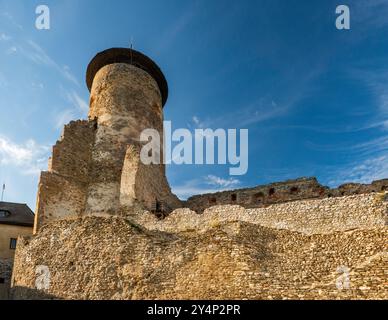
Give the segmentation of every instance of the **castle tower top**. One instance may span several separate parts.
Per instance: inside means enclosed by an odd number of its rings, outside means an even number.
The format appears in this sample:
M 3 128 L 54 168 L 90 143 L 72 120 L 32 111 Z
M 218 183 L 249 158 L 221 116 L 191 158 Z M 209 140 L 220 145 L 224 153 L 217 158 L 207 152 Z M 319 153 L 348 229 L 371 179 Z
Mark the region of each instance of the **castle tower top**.
M 86 79 L 87 86 L 90 92 L 96 72 L 97 73 L 101 68 L 107 65 L 117 63 L 124 63 L 133 65 L 147 72 L 151 76 L 152 76 L 157 83 L 162 97 L 162 106 L 164 106 L 167 100 L 168 94 L 168 84 L 162 72 L 155 62 L 145 55 L 135 50 L 127 48 L 110 48 L 99 53 L 92 59 L 87 68 Z

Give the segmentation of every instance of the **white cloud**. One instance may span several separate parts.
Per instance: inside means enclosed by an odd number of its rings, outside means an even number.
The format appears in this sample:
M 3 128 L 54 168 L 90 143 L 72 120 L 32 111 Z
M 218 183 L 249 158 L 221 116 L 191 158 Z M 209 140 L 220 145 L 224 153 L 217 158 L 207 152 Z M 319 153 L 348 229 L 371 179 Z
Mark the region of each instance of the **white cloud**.
M 388 178 L 388 155 L 380 155 L 378 156 L 370 157 L 358 163 L 354 163 L 344 168 L 342 168 L 335 174 L 336 178 L 327 183 L 331 186 L 337 186 L 341 184 L 349 182 L 362 183 L 370 183 L 375 180 L 384 179 Z
M 172 191 L 181 199 L 186 199 L 194 195 L 198 195 L 219 192 L 229 190 L 234 187 L 240 184 L 239 180 L 233 178 L 225 179 L 213 175 L 209 175 L 200 179 L 194 179 L 187 181 L 182 185 L 178 186 L 172 186 Z
M 69 67 L 65 65 L 62 69 L 59 66 L 60 71 L 64 77 L 78 86 L 79 86 L 79 83 L 75 76 L 71 73 L 71 71 Z
M 193 119 L 194 124 L 198 125 L 200 122 L 198 117 L 197 116 L 193 116 L 192 121 Z
M 207 188 L 196 185 L 196 183 L 192 183 L 192 181 L 189 181 L 183 185 L 179 186 L 172 187 L 172 192 L 177 195 L 180 199 L 184 200 L 194 195 L 199 195 L 203 194 L 214 193 L 220 191 L 222 191 L 216 188 Z
M 8 12 L 4 12 L 0 13 L 0 15 L 7 19 L 12 25 L 16 27 L 20 30 L 23 30 L 23 26 L 17 22 L 16 21 L 15 17 L 13 16 Z
M 31 85 L 33 88 L 42 89 L 44 89 L 44 84 L 40 82 L 32 82 Z
M 204 129 L 206 127 L 206 123 L 201 120 L 198 116 L 193 116 L 192 118 L 192 122 L 196 128 Z
M 11 37 L 4 33 L 0 33 L 0 41 L 7 41 L 11 39 Z
M 223 188 L 228 188 L 236 186 L 240 184 L 240 182 L 238 179 L 234 178 L 225 179 L 214 175 L 208 175 L 206 178 L 206 182 L 207 184 L 217 186 Z
M 34 63 L 38 65 L 44 65 L 54 69 L 55 70 L 60 73 L 63 77 L 79 87 L 79 83 L 75 76 L 71 72 L 69 66 L 61 66 L 50 57 L 42 47 L 35 42 L 31 40 L 27 40 L 25 43 L 17 45 L 10 47 L 7 51 L 8 54 L 12 54 L 18 52 L 25 58 L 30 60 Z
M 12 141 L 8 138 L 4 136 L 0 136 L 0 166 L 12 166 L 20 168 L 22 174 L 32 175 L 38 174 L 44 167 L 47 163 L 47 156 L 50 149 L 48 146 L 40 145 L 32 139 L 27 140 L 24 144 L 18 144 Z
M 18 50 L 16 46 L 12 46 L 10 47 L 6 50 L 6 54 L 11 55 L 17 52 Z
M 357 78 L 364 83 L 369 90 L 373 97 L 377 106 L 376 118 L 381 121 L 387 120 L 388 114 L 388 69 L 378 70 L 379 71 L 373 70 L 354 69 L 350 71 L 350 75 Z

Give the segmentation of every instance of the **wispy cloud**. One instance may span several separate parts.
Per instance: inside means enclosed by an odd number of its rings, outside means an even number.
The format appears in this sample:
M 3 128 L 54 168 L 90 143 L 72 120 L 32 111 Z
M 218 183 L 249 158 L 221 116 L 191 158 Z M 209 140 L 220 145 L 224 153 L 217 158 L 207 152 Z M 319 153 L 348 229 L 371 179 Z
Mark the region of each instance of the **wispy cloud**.
M 230 178 L 226 179 L 213 175 L 208 175 L 205 180 L 207 183 L 207 184 L 215 186 L 222 188 L 227 188 L 234 187 L 240 184 L 240 182 L 238 179 L 234 178 Z
M 270 120 L 286 116 L 304 100 L 308 98 L 313 91 L 315 82 L 325 70 L 323 63 L 317 65 L 309 70 L 303 75 L 302 74 L 292 83 L 285 81 L 286 85 L 283 90 L 279 89 L 275 93 L 252 99 L 252 101 L 246 105 L 234 106 L 231 109 L 236 111 L 223 114 L 217 118 L 211 118 L 201 121 L 202 126 L 208 128 L 216 126 L 223 128 L 235 128 L 237 123 L 240 128 L 245 128 Z M 289 74 L 284 76 L 285 79 L 295 77 Z
M 6 49 L 6 54 L 10 55 L 15 54 L 19 54 L 26 59 L 31 61 L 37 65 L 42 65 L 51 68 L 57 72 L 63 77 L 78 87 L 80 87 L 79 82 L 75 76 L 71 72 L 70 68 L 67 66 L 62 66 L 52 59 L 41 46 L 34 41 L 30 40 L 26 40 L 16 41 L 12 40 L 7 50 Z
M 207 123 L 203 121 L 198 117 L 200 116 L 195 115 L 191 118 L 191 122 L 189 124 L 188 122 L 188 127 L 191 128 L 205 129 L 206 124 Z
M 194 195 L 198 195 L 202 194 L 213 193 L 220 191 L 220 189 L 216 188 L 210 188 L 202 185 L 202 182 L 197 180 L 191 180 L 186 182 L 182 185 L 176 186 L 172 186 L 172 192 L 177 195 L 180 199 L 184 200 Z
M 376 70 L 375 68 L 372 70 L 368 68 L 351 69 L 349 72 L 350 76 L 351 76 L 363 83 L 364 83 L 367 88 L 372 95 L 374 99 L 377 106 L 377 112 L 376 116 L 381 120 L 381 116 L 382 117 L 388 118 L 388 85 L 387 87 L 388 79 L 388 69 Z
M 328 181 L 327 184 L 333 187 L 348 182 L 368 183 L 379 179 L 388 178 L 388 137 L 387 133 L 388 127 L 388 68 L 378 69 L 367 66 L 362 68 L 348 70 L 350 77 L 353 81 L 357 80 L 364 85 L 366 92 L 370 94 L 371 100 L 370 104 L 363 115 L 363 123 L 356 125 L 350 125 L 339 128 L 319 128 L 318 131 L 324 131 L 332 133 L 354 133 L 366 130 L 369 130 L 372 134 L 362 141 L 352 142 L 347 141 L 330 144 L 316 144 L 308 141 L 307 146 L 315 150 L 325 152 L 331 152 L 342 158 L 352 159 L 345 164 L 337 165 L 335 169 L 328 167 L 326 171 L 328 175 L 335 178 Z M 373 63 L 373 61 L 368 61 L 368 64 Z
M 11 37 L 4 33 L 0 33 L 0 41 L 7 41 L 11 39 Z
M 50 148 L 47 146 L 38 144 L 35 140 L 31 139 L 22 144 L 18 144 L 12 141 L 8 138 L 4 136 L 0 136 L 0 166 L 12 166 L 20 168 L 20 172 L 23 174 L 32 175 L 36 175 L 43 169 L 47 162 L 47 158 Z
M 11 46 L 6 50 L 6 54 L 10 55 L 15 54 L 18 50 L 16 46 Z
M 386 18 L 388 14 L 388 4 L 386 0 L 370 0 L 366 1 L 356 1 L 355 3 L 351 4 L 352 18 L 357 25 L 366 27 L 371 28 L 369 27 L 381 28 L 388 25 L 388 21 Z
M 53 68 L 59 72 L 64 78 L 70 81 L 79 87 L 79 83 L 75 76 L 70 72 L 70 68 L 67 66 L 61 66 L 50 57 L 42 47 L 32 40 L 28 40 L 27 43 L 29 45 L 29 49 L 33 49 L 25 51 L 22 47 L 22 54 L 27 58 L 33 61 L 34 63 L 48 66 Z
M 183 185 L 177 186 L 172 186 L 172 191 L 181 199 L 186 199 L 194 195 L 198 195 L 202 194 L 213 193 L 224 191 L 232 189 L 241 184 L 240 180 L 233 178 L 227 178 L 227 179 L 213 175 L 209 175 L 204 177 L 187 181 Z
M 331 186 L 337 186 L 344 183 L 348 182 L 365 183 L 370 183 L 375 180 L 384 179 L 388 178 L 388 155 L 382 155 L 374 157 L 368 158 L 358 163 L 352 163 L 344 167 L 338 168 L 332 177 L 337 177 L 327 182 Z
M 54 118 L 54 125 L 56 129 L 61 129 L 64 125 L 68 123 L 72 120 L 84 117 L 88 112 L 89 108 L 88 104 L 76 91 L 72 90 L 68 90 L 61 86 L 60 89 L 62 97 L 68 105 L 68 106 L 60 111 Z
M 21 30 L 25 29 L 23 27 L 23 26 L 16 21 L 15 17 L 8 12 L 2 12 L 0 15 L 1 16 L 5 19 L 12 25 L 18 29 Z
M 193 118 L 192 119 L 195 125 L 199 125 L 200 123 L 200 121 L 198 117 L 197 116 L 193 116 Z
M 156 46 L 158 47 L 157 52 L 161 52 L 169 48 L 176 39 L 184 30 L 191 21 L 195 16 L 196 12 L 195 8 L 196 2 L 194 1 L 190 3 L 190 4 L 180 16 L 173 20 L 174 22 L 168 26 L 164 32 L 163 32 L 159 42 Z
M 75 119 L 76 117 L 76 115 L 73 109 L 66 109 L 62 111 L 55 117 L 55 128 L 58 129 L 62 129 L 64 125 L 69 123 L 70 121 Z
M 352 143 L 346 143 L 338 144 L 340 143 L 332 144 L 317 144 L 310 142 L 305 143 L 307 146 L 314 150 L 328 152 L 342 152 L 348 154 L 352 153 L 358 156 L 365 156 L 369 154 L 388 150 L 388 136 L 385 135 L 380 137 L 362 142 L 356 143 L 350 144 Z

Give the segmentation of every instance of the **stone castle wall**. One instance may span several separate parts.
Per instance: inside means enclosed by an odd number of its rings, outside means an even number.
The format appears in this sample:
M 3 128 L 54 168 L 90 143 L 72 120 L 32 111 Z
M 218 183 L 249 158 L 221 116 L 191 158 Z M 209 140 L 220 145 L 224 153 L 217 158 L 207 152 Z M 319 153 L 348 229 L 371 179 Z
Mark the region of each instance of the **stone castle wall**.
M 149 213 L 137 214 L 132 217 L 133 221 L 151 230 L 158 230 L 168 232 L 182 232 L 188 230 L 207 230 L 215 225 L 227 222 L 240 221 L 277 229 L 284 229 L 309 234 L 319 234 L 356 229 L 371 229 L 388 225 L 388 203 L 384 198 L 384 193 L 364 194 L 331 198 L 304 200 L 271 205 L 267 207 L 246 209 L 236 205 L 221 205 L 208 208 L 201 214 L 197 214 L 189 209 L 178 209 L 162 220 Z
M 14 269 L 12 294 L 15 299 L 219 299 L 388 299 L 387 276 L 388 268 L 387 227 L 381 227 L 326 234 L 305 235 L 298 232 L 269 228 L 244 222 L 226 222 L 218 224 L 200 233 L 194 230 L 190 231 L 171 233 L 159 231 L 150 231 L 134 224 L 129 220 L 117 217 L 87 217 L 71 220 L 61 220 L 44 227 L 34 238 L 19 239 Z M 39 265 L 45 265 L 49 271 L 50 283 L 45 289 L 37 290 L 35 286 L 37 275 L 36 270 Z
M 350 183 L 342 185 L 338 188 L 332 189 L 322 185 L 318 182 L 316 178 L 302 178 L 298 179 L 258 186 L 253 188 L 249 188 L 226 191 L 209 194 L 191 196 L 184 205 L 199 213 L 203 212 L 205 209 L 217 205 L 238 205 L 249 208 L 265 207 L 272 204 L 281 203 L 298 200 L 319 198 L 338 197 L 348 195 L 377 192 L 381 192 L 388 189 L 388 179 L 375 181 L 370 184 L 364 184 Z
M 60 139 L 53 148 L 52 155 L 49 161 L 48 171 L 42 172 L 39 180 L 37 204 L 35 212 L 34 234 L 44 224 L 54 220 L 63 218 L 67 216 L 81 216 L 85 210 L 87 195 L 87 188 L 89 180 L 89 169 L 93 144 L 95 135 L 95 121 L 82 121 L 80 120 L 71 122 L 65 126 L 62 135 Z
M 13 259 L 9 258 L 8 259 L 0 258 L 0 279 L 2 280 L 0 284 L 0 300 L 7 300 L 9 295 L 10 283 L 11 276 L 12 272 L 13 263 Z

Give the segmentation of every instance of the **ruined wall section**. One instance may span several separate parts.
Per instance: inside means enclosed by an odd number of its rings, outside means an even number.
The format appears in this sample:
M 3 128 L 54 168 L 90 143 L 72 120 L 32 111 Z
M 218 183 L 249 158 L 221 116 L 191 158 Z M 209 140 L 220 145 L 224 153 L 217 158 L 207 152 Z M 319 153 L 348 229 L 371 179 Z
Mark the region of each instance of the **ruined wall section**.
M 205 231 L 217 225 L 228 222 L 240 221 L 277 229 L 284 229 L 309 234 L 320 234 L 357 229 L 371 229 L 388 225 L 388 196 L 383 193 L 371 193 L 358 195 L 298 201 L 271 205 L 267 207 L 246 209 L 236 205 L 221 205 L 208 208 L 201 214 L 197 214 L 189 209 L 178 209 L 162 220 L 149 213 L 137 214 L 130 219 L 150 230 L 156 230 L 168 232 L 182 232 L 190 230 Z
M 35 215 L 34 233 L 36 233 L 42 225 L 54 220 L 66 217 L 72 217 L 79 216 L 84 212 L 85 208 L 87 189 L 89 181 L 89 169 L 91 158 L 91 153 L 94 142 L 95 130 L 96 123 L 93 121 L 73 121 L 64 127 L 64 130 L 60 139 L 53 148 L 52 156 L 49 161 L 48 171 L 41 173 L 38 189 L 37 205 Z
M 59 174 L 59 175 L 76 179 L 83 182 L 89 182 L 89 177 L 88 177 L 91 158 L 91 151 L 94 143 L 95 131 L 97 127 L 96 121 L 79 120 L 77 121 L 71 121 L 69 124 L 65 125 L 61 138 L 53 147 L 52 156 L 49 161 L 49 166 L 48 171 Z
M 388 299 L 387 277 L 388 267 L 387 227 L 326 234 L 305 235 L 297 232 L 269 228 L 243 222 L 232 222 L 215 225 L 202 233 L 188 231 L 180 233 L 150 232 L 135 225 L 130 221 L 116 217 L 86 217 L 73 220 L 62 220 L 51 224 L 34 237 L 19 239 L 14 267 L 12 291 L 15 299 L 53 298 L 76 299 L 339 299 Z M 37 265 L 46 265 L 51 274 L 49 287 L 43 291 L 36 290 Z M 338 287 L 337 279 L 342 276 L 345 268 L 350 272 L 348 286 L 343 288 Z
M 307 199 L 339 197 L 348 195 L 363 194 L 388 190 L 388 179 L 375 181 L 370 184 L 364 184 L 352 183 L 344 184 L 334 189 L 321 185 L 314 176 L 314 178 L 302 178 L 258 186 L 253 188 L 240 189 L 215 193 L 211 194 L 198 195 L 191 197 L 185 202 L 185 206 L 201 214 L 207 208 L 217 205 L 239 205 L 245 208 L 256 208 L 265 207 L 269 205 L 274 204 Z

